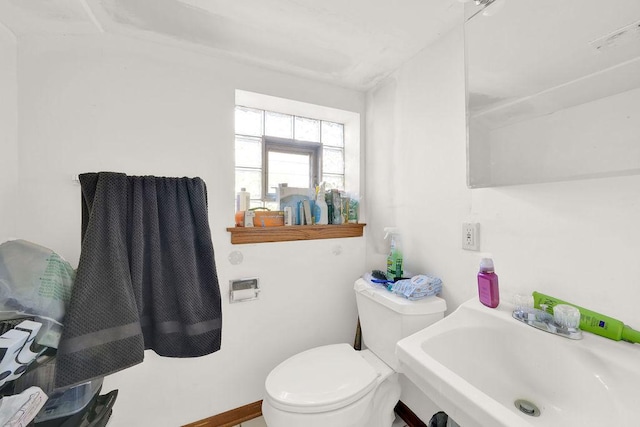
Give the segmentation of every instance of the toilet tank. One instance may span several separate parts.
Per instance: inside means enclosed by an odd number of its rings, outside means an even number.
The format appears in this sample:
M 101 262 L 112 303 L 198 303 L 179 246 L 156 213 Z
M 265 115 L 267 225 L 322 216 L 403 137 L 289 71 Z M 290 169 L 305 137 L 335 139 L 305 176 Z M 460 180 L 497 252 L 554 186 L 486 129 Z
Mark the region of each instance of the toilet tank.
M 434 296 L 414 301 L 395 295 L 380 285 L 371 284 L 363 279 L 358 279 L 354 285 L 363 341 L 367 348 L 395 370 L 399 367 L 395 352 L 395 346 L 399 340 L 416 332 L 430 325 L 443 318 L 446 310 L 446 302 L 441 298 Z

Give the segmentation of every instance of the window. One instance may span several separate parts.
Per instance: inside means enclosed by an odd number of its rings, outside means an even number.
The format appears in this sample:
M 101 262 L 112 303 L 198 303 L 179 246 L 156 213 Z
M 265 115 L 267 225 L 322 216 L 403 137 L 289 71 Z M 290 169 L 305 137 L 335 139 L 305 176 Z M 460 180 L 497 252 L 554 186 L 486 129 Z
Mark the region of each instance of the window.
M 286 183 L 292 187 L 312 187 L 321 182 L 326 182 L 326 189 L 336 188 L 342 190 L 345 186 L 345 147 L 344 124 L 334 122 L 259 109 L 238 105 L 235 109 L 235 170 L 236 192 L 245 187 L 251 196 L 251 207 L 267 207 L 275 210 L 276 189 L 279 183 Z
M 292 142 L 291 140 L 264 136 L 262 141 L 263 147 L 263 170 L 262 189 L 263 199 L 270 200 L 275 200 L 275 191 L 279 183 L 286 183 L 292 187 L 311 188 L 319 182 L 319 176 L 321 153 L 321 144 L 315 143 Z

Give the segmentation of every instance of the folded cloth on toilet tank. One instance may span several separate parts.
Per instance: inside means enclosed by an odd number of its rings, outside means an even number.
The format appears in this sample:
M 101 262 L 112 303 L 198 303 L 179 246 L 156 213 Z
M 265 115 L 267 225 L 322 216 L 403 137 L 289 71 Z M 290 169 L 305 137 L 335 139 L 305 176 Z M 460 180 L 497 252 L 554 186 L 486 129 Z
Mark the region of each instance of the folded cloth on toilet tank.
M 435 295 L 441 292 L 442 288 L 442 282 L 439 278 L 424 274 L 414 276 L 410 279 L 403 279 L 389 285 L 388 289 L 395 294 L 402 296 L 410 300 L 416 300 Z

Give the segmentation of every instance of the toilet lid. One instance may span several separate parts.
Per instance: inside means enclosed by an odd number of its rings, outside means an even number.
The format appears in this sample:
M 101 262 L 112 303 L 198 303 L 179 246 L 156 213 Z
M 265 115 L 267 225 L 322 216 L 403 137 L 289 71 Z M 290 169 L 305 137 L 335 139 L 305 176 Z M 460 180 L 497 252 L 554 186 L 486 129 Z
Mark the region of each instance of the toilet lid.
M 281 409 L 293 412 L 303 412 L 307 413 L 327 411 L 343 407 L 359 399 L 375 388 L 377 375 L 373 367 L 362 358 L 357 351 L 347 344 L 338 344 L 319 347 L 297 354 L 286 360 L 279 365 L 268 375 L 265 385 L 267 394 L 272 404 Z

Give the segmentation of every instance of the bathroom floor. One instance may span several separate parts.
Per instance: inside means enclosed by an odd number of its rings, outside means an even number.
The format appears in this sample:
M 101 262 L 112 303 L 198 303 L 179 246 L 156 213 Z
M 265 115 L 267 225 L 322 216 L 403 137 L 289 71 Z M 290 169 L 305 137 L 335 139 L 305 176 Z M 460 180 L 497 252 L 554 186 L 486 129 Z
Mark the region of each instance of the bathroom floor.
M 265 422 L 263 416 L 256 418 L 242 423 L 234 427 L 267 427 L 267 425 Z
M 234 427 L 267 427 L 263 417 L 260 417 L 244 422 Z M 396 420 L 391 427 L 407 427 L 406 423 L 400 418 L 396 416 Z

